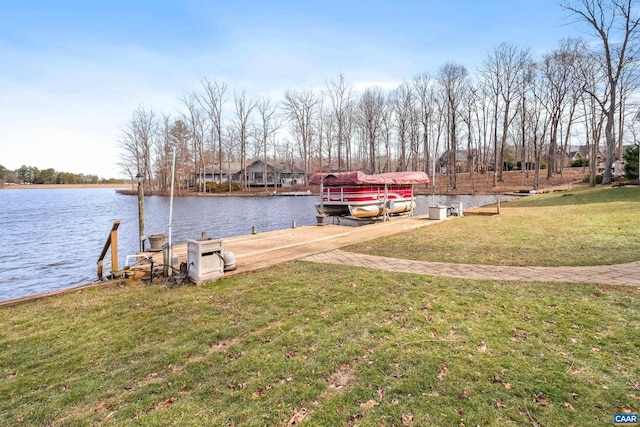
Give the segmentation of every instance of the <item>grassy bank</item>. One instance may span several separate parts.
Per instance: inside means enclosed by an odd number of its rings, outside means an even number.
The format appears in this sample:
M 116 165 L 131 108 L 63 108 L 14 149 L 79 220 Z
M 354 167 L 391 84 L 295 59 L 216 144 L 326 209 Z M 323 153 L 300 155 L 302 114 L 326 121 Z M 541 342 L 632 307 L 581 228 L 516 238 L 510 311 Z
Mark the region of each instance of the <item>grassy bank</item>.
M 293 425 L 425 426 L 495 425 L 582 426 L 611 424 L 613 413 L 628 410 L 637 412 L 640 399 L 640 337 L 640 290 L 630 287 L 459 280 L 298 262 L 252 274 L 229 277 L 203 287 L 183 286 L 169 290 L 162 286 L 125 283 L 108 288 L 83 290 L 51 299 L 0 310 L 0 375 L 0 425 Z M 638 189 L 625 189 L 612 200 L 598 190 L 581 190 L 570 196 L 542 195 L 507 204 L 510 211 L 499 217 L 471 216 L 429 227 L 435 233 L 455 232 L 451 226 L 470 227 L 473 237 L 496 233 L 496 222 L 482 222 L 498 219 L 508 238 L 486 240 L 487 249 L 502 255 L 501 263 L 507 263 L 528 238 L 519 229 L 539 214 L 538 239 L 554 240 L 560 256 L 573 259 L 562 224 L 588 222 L 601 203 L 612 207 L 600 225 L 588 231 L 594 241 L 617 235 L 610 252 L 620 252 L 619 240 L 638 242 L 633 209 L 616 209 L 627 204 L 639 209 Z M 404 236 L 404 241 L 428 253 L 434 242 L 425 236 Z M 393 240 L 368 242 L 365 248 L 375 244 L 379 254 L 396 255 Z M 548 265 L 544 250 L 528 254 L 531 263 Z M 436 244 L 452 253 L 457 236 Z
M 592 190 L 584 186 L 570 191 L 520 198 L 501 204 L 501 215 L 481 215 L 477 214 L 497 212 L 495 207 L 474 209 L 464 217 L 433 227 L 426 227 L 410 232 L 352 246 L 347 249 L 355 252 L 391 256 L 416 260 L 521 266 L 526 265 L 551 266 L 604 265 L 630 262 L 640 260 L 640 187 L 599 187 Z

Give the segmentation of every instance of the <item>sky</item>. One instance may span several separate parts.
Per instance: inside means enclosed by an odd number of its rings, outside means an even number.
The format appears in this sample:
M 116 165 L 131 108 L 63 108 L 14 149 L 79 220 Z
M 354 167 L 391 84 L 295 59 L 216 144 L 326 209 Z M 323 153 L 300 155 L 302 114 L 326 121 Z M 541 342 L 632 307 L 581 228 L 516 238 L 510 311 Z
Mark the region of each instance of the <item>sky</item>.
M 117 166 L 121 153 L 118 141 L 135 110 L 142 107 L 160 114 L 178 115 L 182 110 L 181 98 L 201 88 L 203 78 L 226 83 L 231 93 L 244 91 L 248 97 L 280 99 L 286 89 L 322 88 L 341 74 L 354 89 L 375 86 L 392 88 L 425 72 L 434 75 L 443 64 L 452 63 L 466 66 L 471 76 L 500 43 L 507 42 L 530 50 L 536 58 L 557 48 L 564 37 L 587 37 L 560 4 L 560 0 L 329 0 L 323 1 L 221 0 L 0 0 L 0 165 L 12 171 L 23 165 L 112 179 L 125 176 Z

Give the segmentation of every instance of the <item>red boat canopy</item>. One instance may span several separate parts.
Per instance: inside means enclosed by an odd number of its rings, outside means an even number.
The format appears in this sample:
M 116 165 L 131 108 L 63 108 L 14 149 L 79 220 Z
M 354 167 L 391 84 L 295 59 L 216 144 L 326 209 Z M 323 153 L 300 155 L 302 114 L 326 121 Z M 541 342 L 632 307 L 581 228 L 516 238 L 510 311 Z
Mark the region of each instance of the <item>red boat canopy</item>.
M 429 179 L 428 175 L 423 172 L 397 172 L 369 175 L 367 175 L 361 171 L 355 171 L 351 172 L 325 173 L 315 173 L 310 180 L 311 185 L 337 186 L 354 185 L 374 185 L 397 184 L 405 184 L 428 183 Z

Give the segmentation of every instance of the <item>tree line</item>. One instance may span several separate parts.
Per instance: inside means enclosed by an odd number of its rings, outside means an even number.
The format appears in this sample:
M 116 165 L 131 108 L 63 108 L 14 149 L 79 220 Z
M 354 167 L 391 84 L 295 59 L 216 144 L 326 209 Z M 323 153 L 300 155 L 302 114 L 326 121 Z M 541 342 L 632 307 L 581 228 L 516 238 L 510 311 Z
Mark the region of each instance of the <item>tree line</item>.
M 140 106 L 122 130 L 119 142 L 121 150 L 120 167 L 131 179 L 140 175 L 151 189 L 166 190 L 170 183 L 173 153 L 175 157 L 176 182 L 180 187 L 203 181 L 195 178 L 213 172 L 220 182 L 233 164 L 243 171 L 250 160 L 294 164 L 308 175 L 317 171 L 342 171 L 360 169 L 374 173 L 415 170 L 446 175 L 452 188 L 456 189 L 456 174 L 470 172 L 472 184 L 481 175 L 495 186 L 502 178 L 507 162 L 519 164 L 523 174 L 533 174 L 534 188 L 572 164 L 565 154 L 574 145 L 580 146 L 589 168 L 589 183 L 595 185 L 600 153 L 604 153 L 603 183 L 611 183 L 614 161 L 622 159 L 625 145 L 636 144 L 637 121 L 640 117 L 634 98 L 638 88 L 637 62 L 639 21 L 632 0 L 578 0 L 560 5 L 593 34 L 592 40 L 573 38 L 561 40 L 556 49 L 536 58 L 528 48 L 509 42 L 500 43 L 484 59 L 473 75 L 462 64 L 446 63 L 434 73 L 424 72 L 392 89 L 371 86 L 357 92 L 342 73 L 319 89 L 286 89 L 280 101 L 267 97 L 251 98 L 242 90 L 231 90 L 225 82 L 202 79 L 200 89 L 181 97 L 181 110 L 174 114 L 158 113 Z M 242 173 L 242 185 L 247 186 L 247 177 Z
M 0 183 L 23 184 L 87 184 L 110 183 L 118 182 L 119 180 L 112 179 L 108 180 L 100 179 L 97 175 L 85 174 L 77 174 L 66 172 L 56 171 L 54 168 L 40 169 L 36 167 L 23 165 L 19 168 L 15 170 L 10 170 L 0 164 Z

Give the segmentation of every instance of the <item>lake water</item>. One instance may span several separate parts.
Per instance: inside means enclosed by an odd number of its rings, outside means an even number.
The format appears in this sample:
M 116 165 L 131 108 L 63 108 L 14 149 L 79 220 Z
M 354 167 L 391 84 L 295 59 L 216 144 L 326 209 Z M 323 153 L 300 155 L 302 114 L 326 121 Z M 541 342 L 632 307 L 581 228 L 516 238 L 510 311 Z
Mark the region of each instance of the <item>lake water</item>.
M 122 221 L 118 231 L 119 263 L 123 267 L 127 255 L 135 254 L 139 247 L 137 197 L 119 194 L 112 188 L 98 189 L 16 189 L 0 190 L 0 301 L 91 283 L 97 279 L 97 260 L 115 220 Z M 319 200 L 319 196 L 281 197 L 190 197 L 174 197 L 173 207 L 172 240 L 174 244 L 186 243 L 187 239 L 198 238 L 204 231 L 209 237 L 220 238 L 251 233 L 254 225 L 258 232 L 289 228 L 294 220 L 297 226 L 316 224 L 315 203 Z M 145 234 L 168 233 L 170 201 L 169 197 L 147 196 L 145 200 Z M 418 196 L 416 214 L 426 214 L 430 204 L 447 205 L 454 201 L 462 201 L 465 208 L 495 203 L 495 196 L 436 196 L 432 203 L 431 196 Z M 105 276 L 110 271 L 109 254 L 104 263 Z

